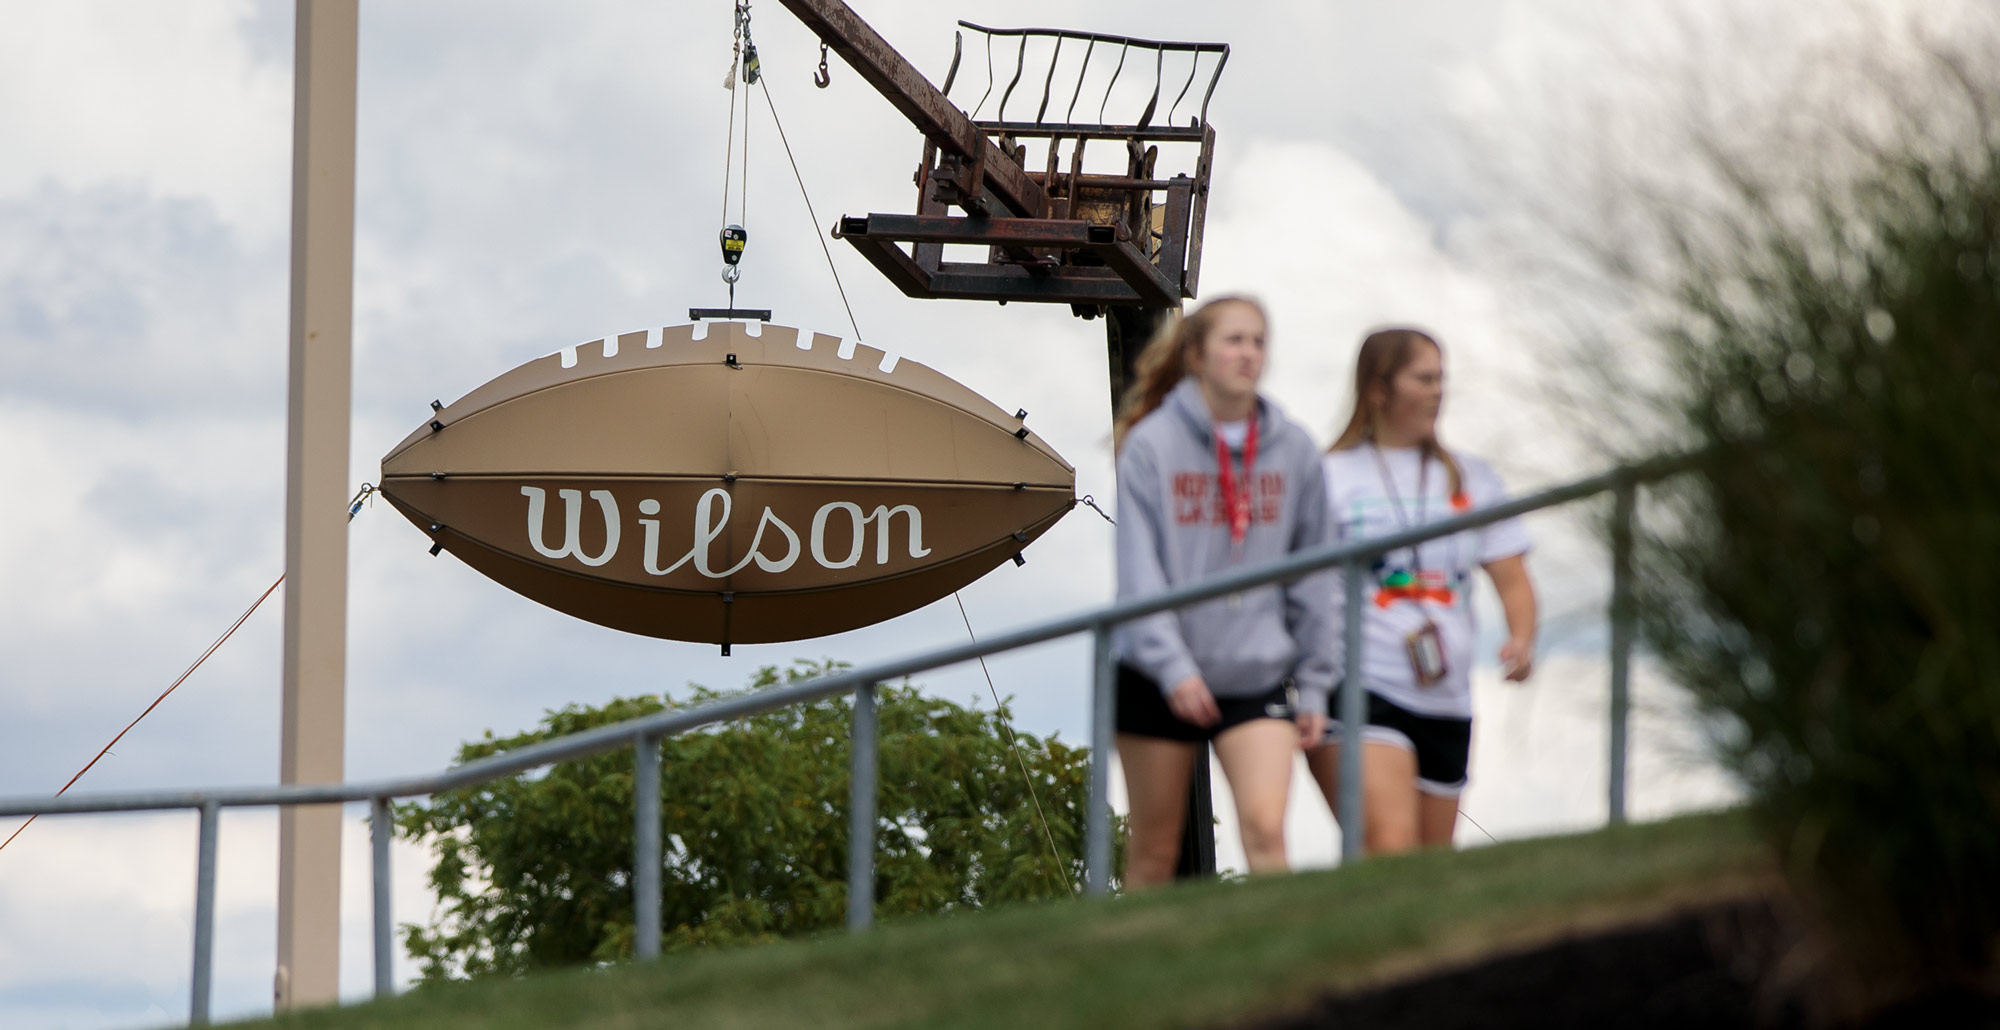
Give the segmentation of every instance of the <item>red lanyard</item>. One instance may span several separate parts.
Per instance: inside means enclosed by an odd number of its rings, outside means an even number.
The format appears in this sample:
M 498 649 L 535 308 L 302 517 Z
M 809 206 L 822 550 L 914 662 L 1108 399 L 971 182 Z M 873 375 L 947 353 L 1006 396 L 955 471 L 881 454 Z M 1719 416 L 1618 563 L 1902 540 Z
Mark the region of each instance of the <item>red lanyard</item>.
M 1257 417 L 1253 410 L 1249 422 L 1243 450 L 1243 481 L 1239 486 L 1233 473 L 1228 448 L 1218 427 L 1212 431 L 1216 441 L 1218 465 L 1218 484 L 1227 511 L 1232 544 L 1239 549 L 1244 544 L 1251 519 L 1251 492 L 1258 441 Z

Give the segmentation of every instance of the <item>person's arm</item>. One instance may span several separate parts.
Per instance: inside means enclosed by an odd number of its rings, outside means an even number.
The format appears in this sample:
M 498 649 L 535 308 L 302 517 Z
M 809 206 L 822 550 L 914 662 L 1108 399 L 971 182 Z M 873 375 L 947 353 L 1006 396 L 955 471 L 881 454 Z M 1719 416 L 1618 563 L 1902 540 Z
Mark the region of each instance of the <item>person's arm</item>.
M 1118 521 L 1116 525 L 1117 595 L 1120 600 L 1163 593 L 1169 586 L 1162 560 L 1168 513 L 1162 509 L 1161 474 L 1149 449 L 1140 441 L 1130 442 L 1117 460 Z M 1124 624 L 1125 660 L 1158 683 L 1174 715 L 1196 725 L 1213 725 L 1221 716 L 1181 635 L 1176 613 L 1166 610 Z
M 1498 651 L 1506 680 L 1517 682 L 1527 679 L 1532 672 L 1538 616 L 1536 595 L 1525 565 L 1525 553 L 1486 562 L 1483 567 L 1491 579 L 1501 601 L 1510 639 Z
M 1302 747 L 1318 747 L 1327 724 L 1327 695 L 1338 677 L 1343 644 L 1334 616 L 1340 571 L 1338 566 L 1321 570 L 1284 586 L 1287 629 L 1301 651 L 1293 675 L 1297 689 L 1299 709 L 1297 716 Z M 1298 476 L 1293 500 L 1294 528 L 1288 549 L 1291 553 L 1313 549 L 1333 541 L 1338 535 L 1331 514 L 1320 460 L 1313 456 Z

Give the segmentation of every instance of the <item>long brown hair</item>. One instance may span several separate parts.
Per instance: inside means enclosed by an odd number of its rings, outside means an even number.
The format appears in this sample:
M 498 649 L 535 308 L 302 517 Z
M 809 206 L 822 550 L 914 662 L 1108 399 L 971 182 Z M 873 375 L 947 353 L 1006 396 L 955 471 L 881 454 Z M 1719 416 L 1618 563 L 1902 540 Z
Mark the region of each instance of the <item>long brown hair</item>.
M 1382 413 L 1379 409 L 1374 388 L 1379 386 L 1386 397 L 1393 394 L 1395 377 L 1412 362 L 1419 344 L 1427 344 L 1442 353 L 1442 347 L 1430 334 L 1411 328 L 1395 327 L 1374 331 L 1364 339 L 1357 358 L 1354 382 L 1355 406 L 1347 425 L 1329 448 L 1329 452 L 1350 449 L 1373 441 Z M 1419 443 L 1425 458 L 1435 457 L 1445 465 L 1448 475 L 1449 494 L 1455 507 L 1462 503 L 1463 485 L 1459 464 L 1442 446 L 1434 433 Z
M 1120 447 L 1129 429 L 1141 419 L 1159 408 L 1168 394 L 1187 374 L 1188 356 L 1199 352 L 1213 327 L 1219 308 L 1229 304 L 1241 304 L 1250 306 L 1265 323 L 1268 333 L 1268 316 L 1259 302 L 1247 296 L 1227 295 L 1210 300 L 1183 316 L 1170 316 L 1159 328 L 1135 362 L 1134 379 L 1121 400 L 1114 426 L 1114 451 Z

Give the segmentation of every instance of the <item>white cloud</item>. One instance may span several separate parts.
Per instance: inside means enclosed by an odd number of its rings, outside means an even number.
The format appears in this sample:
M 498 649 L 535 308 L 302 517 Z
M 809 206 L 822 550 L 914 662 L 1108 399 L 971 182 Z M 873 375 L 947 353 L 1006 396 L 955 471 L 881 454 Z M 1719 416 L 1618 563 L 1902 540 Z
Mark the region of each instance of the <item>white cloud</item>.
M 255 6 L 247 0 L 214 0 L 163 5 L 84 0 L 64 4 L 10 3 L 3 14 L 9 31 L 0 34 L 0 98 L 0 134 L 13 158 L 0 162 L 0 195 L 25 193 L 46 180 L 78 185 L 128 181 L 161 194 L 206 200 L 235 228 L 266 236 L 283 234 L 288 203 L 291 99 L 289 67 L 257 63 L 237 28 Z
M 164 195 L 133 185 L 100 185 L 81 188 L 46 182 L 15 197 L 0 191 L 0 355 L 8 374 L 0 379 L 0 403 L 33 402 L 131 427 L 161 417 L 251 412 L 282 419 L 286 275 L 281 244 L 246 245 L 206 199 Z
M 1216 206 L 1212 210 L 1203 288 L 1208 295 L 1240 292 L 1263 297 L 1274 322 L 1269 390 L 1293 417 L 1326 441 L 1352 405 L 1353 357 L 1365 332 L 1388 323 L 1428 327 L 1447 346 L 1454 388 L 1445 433 L 1467 423 L 1491 424 L 1504 403 L 1479 371 L 1495 365 L 1494 354 L 1517 350 L 1492 283 L 1450 251 L 1436 226 L 1412 212 L 1373 170 L 1343 150 L 1327 143 L 1256 141 L 1218 162 Z M 1479 453 L 1490 448 L 1460 443 Z

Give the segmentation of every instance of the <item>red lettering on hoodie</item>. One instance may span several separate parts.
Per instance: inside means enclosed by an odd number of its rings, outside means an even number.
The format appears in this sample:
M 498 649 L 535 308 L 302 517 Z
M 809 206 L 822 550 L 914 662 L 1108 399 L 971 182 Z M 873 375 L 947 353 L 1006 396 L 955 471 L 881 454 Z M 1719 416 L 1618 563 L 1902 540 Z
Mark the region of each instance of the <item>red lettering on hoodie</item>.
M 1228 507 L 1220 492 L 1217 476 L 1213 473 L 1181 472 L 1172 477 L 1173 519 L 1177 525 L 1229 525 Z M 1257 473 L 1251 500 L 1251 523 L 1278 523 L 1282 518 L 1286 492 L 1286 476 L 1282 472 L 1262 471 Z

